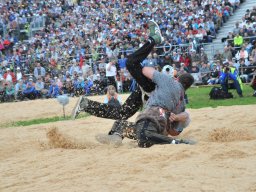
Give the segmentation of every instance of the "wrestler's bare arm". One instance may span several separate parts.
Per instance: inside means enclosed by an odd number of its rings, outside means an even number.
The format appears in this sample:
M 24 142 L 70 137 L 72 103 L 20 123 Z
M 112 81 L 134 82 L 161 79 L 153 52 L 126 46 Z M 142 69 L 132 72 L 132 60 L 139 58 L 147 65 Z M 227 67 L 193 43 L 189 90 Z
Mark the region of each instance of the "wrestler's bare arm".
M 188 117 L 189 119 L 189 114 L 185 111 L 186 112 L 182 112 L 178 114 L 171 113 L 169 119 L 171 122 L 178 121 L 183 122 L 187 121 Z
M 153 75 L 156 70 L 154 69 L 156 68 L 150 67 L 143 67 L 142 71 L 143 75 L 150 79 L 153 79 Z

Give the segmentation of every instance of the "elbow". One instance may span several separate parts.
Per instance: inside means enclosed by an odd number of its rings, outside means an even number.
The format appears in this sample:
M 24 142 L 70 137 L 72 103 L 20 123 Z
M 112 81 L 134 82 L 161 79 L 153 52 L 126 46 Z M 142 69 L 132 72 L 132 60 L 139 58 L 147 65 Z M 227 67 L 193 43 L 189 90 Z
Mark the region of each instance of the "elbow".
M 155 70 L 154 68 L 150 67 L 143 67 L 142 70 L 143 75 L 148 78 L 151 79 L 153 78 L 153 74 Z
M 143 76 L 144 75 L 146 74 L 146 70 L 144 66 L 142 69 Z

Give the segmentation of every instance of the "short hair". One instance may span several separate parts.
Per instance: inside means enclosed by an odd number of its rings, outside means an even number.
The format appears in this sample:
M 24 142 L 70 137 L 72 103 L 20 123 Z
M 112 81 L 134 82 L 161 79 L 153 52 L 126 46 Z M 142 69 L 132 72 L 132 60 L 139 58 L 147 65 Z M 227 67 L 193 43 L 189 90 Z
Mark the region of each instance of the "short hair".
M 187 73 L 183 74 L 182 74 L 178 77 L 179 81 L 185 90 L 187 90 L 190 86 L 191 88 L 191 86 L 194 82 L 194 78 L 191 74 Z
M 110 84 L 107 88 L 108 91 L 113 90 L 116 92 L 116 90 L 115 86 L 111 85 Z

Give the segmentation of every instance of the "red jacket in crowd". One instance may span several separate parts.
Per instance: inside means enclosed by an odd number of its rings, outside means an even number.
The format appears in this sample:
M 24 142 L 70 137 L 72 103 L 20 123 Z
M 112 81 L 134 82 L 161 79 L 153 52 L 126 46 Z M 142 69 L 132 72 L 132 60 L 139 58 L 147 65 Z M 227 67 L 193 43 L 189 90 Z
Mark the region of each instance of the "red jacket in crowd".
M 10 74 L 12 78 L 12 82 L 15 83 L 16 82 L 16 78 L 14 73 L 10 71 L 11 72 L 6 72 L 3 77 L 4 77 L 5 81 L 6 79 L 8 74 Z

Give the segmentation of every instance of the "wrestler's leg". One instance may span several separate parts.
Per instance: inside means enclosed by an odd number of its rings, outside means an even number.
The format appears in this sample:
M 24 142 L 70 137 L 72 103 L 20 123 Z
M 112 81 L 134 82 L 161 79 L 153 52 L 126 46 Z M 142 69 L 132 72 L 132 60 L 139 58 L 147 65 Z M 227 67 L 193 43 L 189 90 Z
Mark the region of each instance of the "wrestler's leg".
M 88 98 L 84 97 L 80 97 L 72 113 L 72 117 L 74 120 L 76 116 L 82 111 L 84 111 L 92 115 L 103 118 L 107 118 L 117 120 L 121 120 L 119 119 L 125 120 L 129 118 L 135 114 L 142 106 L 142 98 L 141 100 L 142 95 L 141 91 L 139 87 L 137 87 L 135 91 L 131 93 L 131 94 L 120 108 L 109 106 L 109 105 L 90 100 Z

